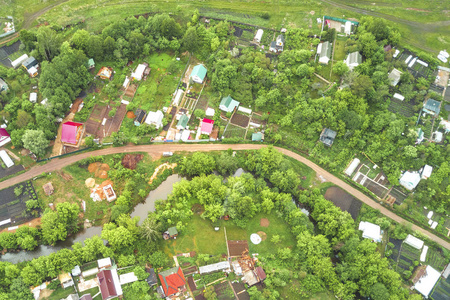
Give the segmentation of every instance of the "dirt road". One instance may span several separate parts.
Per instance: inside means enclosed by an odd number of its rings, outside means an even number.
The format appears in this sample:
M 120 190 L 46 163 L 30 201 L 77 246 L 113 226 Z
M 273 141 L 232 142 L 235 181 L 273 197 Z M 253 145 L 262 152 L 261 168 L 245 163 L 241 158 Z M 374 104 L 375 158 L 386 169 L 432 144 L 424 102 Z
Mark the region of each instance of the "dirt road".
M 226 150 L 230 148 L 234 150 L 245 150 L 260 149 L 266 145 L 247 144 L 169 144 L 168 143 L 153 145 L 142 145 L 136 146 L 132 145 L 121 147 L 104 149 L 72 156 L 60 159 L 55 159 L 42 166 L 36 166 L 24 173 L 10 179 L 0 182 L 0 190 L 30 179 L 45 172 L 53 172 L 78 161 L 93 156 L 106 155 L 111 154 L 137 152 L 145 152 L 154 158 L 161 157 L 163 152 L 169 152 L 183 151 L 187 152 L 206 151 L 217 151 Z M 333 183 L 346 191 L 364 203 L 375 209 L 378 209 L 383 214 L 399 223 L 406 224 L 410 223 L 384 207 L 361 192 L 325 170 L 306 158 L 286 149 L 275 147 L 280 152 L 301 162 L 315 171 L 318 177 L 320 175 L 328 181 Z M 438 237 L 424 229 L 411 223 L 413 230 L 418 231 L 425 235 L 431 240 L 450 250 L 450 243 Z

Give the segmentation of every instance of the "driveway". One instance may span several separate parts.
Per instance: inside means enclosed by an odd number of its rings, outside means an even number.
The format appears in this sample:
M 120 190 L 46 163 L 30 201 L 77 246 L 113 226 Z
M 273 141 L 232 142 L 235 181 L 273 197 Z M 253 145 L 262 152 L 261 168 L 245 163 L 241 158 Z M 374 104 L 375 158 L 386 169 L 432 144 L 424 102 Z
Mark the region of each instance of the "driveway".
M 259 149 L 267 146 L 255 144 L 171 144 L 166 143 L 154 145 L 131 145 L 120 147 L 103 149 L 91 152 L 87 152 L 69 157 L 54 159 L 46 164 L 41 166 L 35 166 L 28 171 L 10 179 L 0 182 L 0 190 L 8 187 L 33 178 L 45 172 L 53 172 L 78 161 L 92 156 L 96 156 L 121 153 L 140 152 L 147 152 L 153 159 L 161 157 L 163 152 L 173 152 L 182 151 L 186 152 L 207 151 L 221 151 L 229 149 L 238 150 L 248 150 Z M 431 240 L 450 250 L 450 243 L 442 239 L 426 230 L 407 221 L 381 205 L 377 202 L 317 165 L 306 158 L 286 149 L 275 147 L 278 151 L 303 163 L 315 171 L 317 175 L 322 177 L 343 189 L 364 203 L 375 209 L 378 209 L 382 214 L 399 223 L 406 224 L 411 224 L 412 230 L 420 232 L 425 235 Z

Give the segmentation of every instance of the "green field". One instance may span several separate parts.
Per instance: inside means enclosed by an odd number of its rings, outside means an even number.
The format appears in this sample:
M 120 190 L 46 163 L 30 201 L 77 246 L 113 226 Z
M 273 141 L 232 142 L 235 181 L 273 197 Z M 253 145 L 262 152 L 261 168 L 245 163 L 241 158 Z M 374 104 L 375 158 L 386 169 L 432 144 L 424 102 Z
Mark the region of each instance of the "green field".
M 218 225 L 221 230 L 215 231 L 211 221 L 202 219 L 199 215 L 195 214 L 190 221 L 185 231 L 180 233 L 176 239 L 167 241 L 163 241 L 164 247 L 164 252 L 172 256 L 176 254 L 194 251 L 200 254 L 220 255 L 228 253 L 225 238 L 224 227 L 226 227 L 227 240 L 248 240 L 250 253 L 258 253 L 263 256 L 268 255 L 274 251 L 274 245 L 270 241 L 271 237 L 276 234 L 283 233 L 281 236 L 281 242 L 276 246 L 281 248 L 295 246 L 295 238 L 290 232 L 288 225 L 280 218 L 274 214 L 266 215 L 260 213 L 250 220 L 247 227 L 244 229 L 238 227 L 231 221 L 219 220 Z M 267 239 L 257 245 L 253 245 L 249 240 L 250 235 L 259 231 L 264 231 L 267 235 Z M 261 227 L 260 222 L 261 218 L 265 218 L 269 219 L 270 225 L 267 227 Z
M 169 0 L 162 2 L 155 2 L 144 0 L 54 0 L 39 1 L 27 0 L 16 2 L 12 6 L 13 0 L 0 0 L 0 5 L 7 15 L 13 15 L 16 19 L 19 26 L 28 28 L 44 21 L 65 25 L 84 21 L 87 29 L 98 32 L 105 26 L 118 19 L 149 12 L 166 12 L 180 15 L 184 13 L 189 14 L 197 8 L 202 15 L 210 17 L 216 17 L 250 24 L 278 29 L 283 26 L 309 27 L 315 32 L 319 28 L 315 18 L 327 15 L 357 19 L 364 15 L 370 15 L 385 18 L 397 24 L 402 32 L 403 42 L 422 50 L 437 51 L 445 48 L 450 42 L 449 1 L 444 1 L 420 0 L 404 1 L 385 0 L 374 5 L 368 1 L 358 0 L 350 2 L 341 0 L 320 2 L 314 1 L 256 1 L 242 0 L 238 1 L 210 0 L 203 1 Z M 267 12 L 271 15 L 269 19 L 260 18 L 263 12 Z

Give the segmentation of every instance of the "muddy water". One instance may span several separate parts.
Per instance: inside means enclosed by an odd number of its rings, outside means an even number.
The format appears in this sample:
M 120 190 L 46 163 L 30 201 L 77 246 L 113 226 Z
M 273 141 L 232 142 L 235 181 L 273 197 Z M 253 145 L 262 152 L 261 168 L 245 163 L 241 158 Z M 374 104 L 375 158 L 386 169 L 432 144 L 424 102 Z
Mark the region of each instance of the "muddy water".
M 140 219 L 138 224 L 141 225 L 143 221 L 147 218 L 148 212 L 152 212 L 155 211 L 155 202 L 158 200 L 166 200 L 168 195 L 172 192 L 174 183 L 181 181 L 182 177 L 177 174 L 171 175 L 154 190 L 150 192 L 146 199 L 144 203 L 141 203 L 136 206 L 134 210 L 131 214 L 131 217 L 139 217 Z

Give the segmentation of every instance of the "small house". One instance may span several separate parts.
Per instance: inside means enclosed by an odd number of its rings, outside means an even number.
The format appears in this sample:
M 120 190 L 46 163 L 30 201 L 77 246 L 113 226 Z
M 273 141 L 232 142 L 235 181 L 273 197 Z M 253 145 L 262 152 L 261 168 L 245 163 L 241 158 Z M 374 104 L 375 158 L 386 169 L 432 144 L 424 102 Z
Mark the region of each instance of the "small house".
M 201 129 L 201 134 L 211 135 L 213 129 L 214 121 L 210 119 L 205 118 L 202 120 Z
M 284 35 L 281 34 L 277 36 L 276 41 L 276 49 L 278 52 L 282 52 L 284 48 L 285 39 Z
M 421 176 L 419 173 L 420 172 L 413 172 L 407 171 L 405 172 L 404 172 L 399 181 L 400 185 L 401 185 L 410 191 L 414 189 L 418 184 L 420 182 Z
M 73 146 L 78 144 L 83 134 L 83 125 L 82 123 L 72 122 L 67 122 L 62 125 L 61 143 L 62 142 Z
M 4 91 L 8 90 L 8 86 L 6 82 L 1 78 L 0 79 L 0 94 L 3 90 Z
M 49 182 L 43 185 L 43 187 L 44 193 L 48 196 L 52 195 L 54 192 L 54 187 L 53 187 L 51 182 Z
M 138 81 L 142 80 L 144 74 L 145 68 L 146 70 L 146 65 L 142 64 L 139 64 L 136 69 L 134 73 L 131 74 L 132 81 L 133 80 L 138 80 Z
M 425 272 L 423 274 L 420 278 L 414 285 L 414 289 L 421 294 L 427 299 L 434 287 L 438 281 L 440 277 L 441 273 L 430 266 L 426 266 Z
M 252 134 L 252 141 L 257 142 L 262 142 L 264 139 L 264 134 L 261 132 L 256 132 Z
M 185 287 L 186 281 L 182 269 L 178 266 L 161 272 L 158 274 L 165 296 L 168 297 L 186 289 Z
M 96 75 L 102 79 L 106 80 L 106 79 L 110 80 L 113 74 L 113 69 L 110 67 L 102 67 Z
M 61 283 L 62 288 L 64 288 L 64 289 L 68 287 L 74 286 L 74 282 L 70 274 L 65 272 L 58 274 L 58 278 Z
M 90 58 L 88 61 L 88 65 L 87 63 L 88 69 L 92 69 L 95 68 L 95 63 L 93 58 Z
M 157 277 L 155 272 L 153 268 L 149 268 L 145 271 L 149 274 L 146 280 L 147 284 L 151 287 L 157 284 Z
M 163 125 L 162 120 L 164 119 L 164 115 L 162 111 L 159 110 L 155 112 L 151 111 L 148 114 L 144 122 L 150 125 L 154 125 L 156 128 L 157 129 L 161 128 Z
M 168 230 L 163 233 L 163 238 L 166 240 L 174 238 L 178 235 L 178 232 L 175 226 L 168 228 Z
M 440 108 L 441 102 L 437 101 L 433 99 L 428 99 L 425 103 L 423 108 L 423 112 L 424 111 L 436 117 L 438 116 L 440 112 Z
M 425 165 L 422 169 L 421 174 L 421 179 L 427 179 L 431 176 L 433 169 L 434 168 L 429 165 Z
M 259 43 L 260 43 L 263 35 L 263 31 L 262 29 L 258 29 L 256 33 L 254 38 L 254 42 Z
M 207 70 L 204 65 L 200 64 L 197 64 L 192 70 L 190 77 L 196 83 L 202 84 L 206 76 L 207 72 Z
M 22 65 L 22 63 L 28 59 L 28 55 L 26 54 L 24 54 L 15 60 L 11 62 L 11 64 L 15 69 L 21 65 Z
M 97 277 L 99 284 L 101 295 L 103 300 L 107 300 L 115 298 L 123 294 L 116 268 L 111 270 L 103 270 L 97 274 Z
M 381 242 L 382 239 L 381 230 L 380 226 L 369 222 L 361 221 L 359 225 L 359 230 L 362 231 L 362 237 L 365 238 L 369 239 L 375 242 Z
M 360 64 L 362 63 L 362 58 L 361 54 L 357 51 L 350 53 L 344 61 L 349 68 L 351 70 L 352 70 Z
M 326 41 L 324 42 L 319 44 L 317 50 L 317 52 L 319 56 L 319 63 L 326 64 L 328 64 L 329 60 L 331 59 L 332 47 L 330 42 Z
M 223 98 L 220 103 L 219 108 L 223 111 L 232 113 L 239 105 L 240 103 L 232 98 L 229 94 L 228 96 Z
M 10 142 L 11 142 L 11 139 L 9 134 L 5 128 L 0 128 L 0 147 L 5 145 Z
M 6 166 L 8 168 L 14 166 L 14 163 L 6 151 L 7 150 L 0 150 L 0 157 L 3 162 Z
M 176 126 L 177 129 L 182 130 L 187 128 L 187 123 L 188 125 L 189 118 L 186 114 L 182 114 L 179 119 Z
M 38 62 L 33 56 L 29 57 L 24 61 L 22 63 L 22 67 L 28 72 L 30 76 L 34 77 L 37 76 L 37 70 L 39 66 Z
M 29 101 L 32 103 L 36 103 L 37 101 L 37 93 L 33 92 L 31 94 L 30 92 Z
M 335 137 L 336 139 L 337 132 L 328 128 L 324 128 L 320 136 L 319 140 L 327 146 L 331 146 L 333 144 Z
M 181 132 L 180 139 L 184 142 L 188 141 L 190 138 L 190 134 L 191 134 L 190 130 L 184 129 L 186 130 L 182 130 Z
M 144 121 L 146 116 L 146 112 L 145 111 L 141 109 L 137 109 L 135 114 L 136 116 L 134 120 L 134 125 L 136 126 L 140 126 Z
M 396 86 L 400 80 L 400 79 L 402 72 L 394 68 L 389 74 L 388 77 L 389 81 L 391 86 Z

